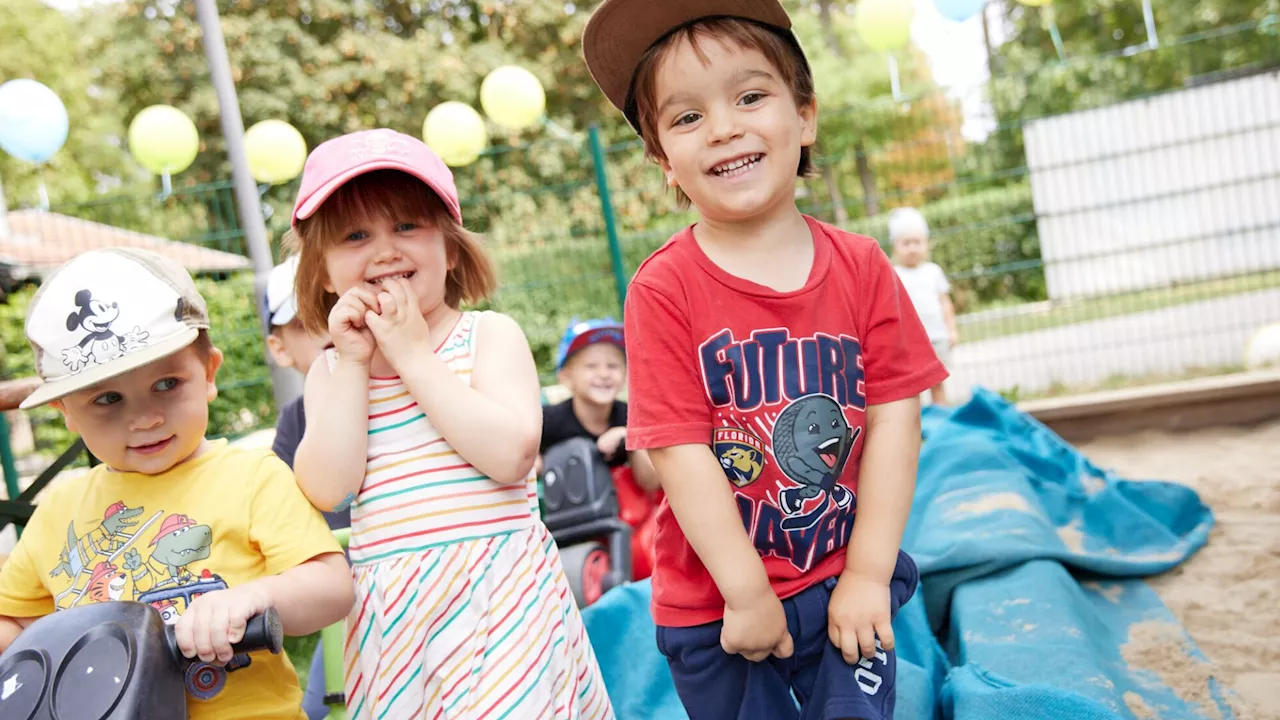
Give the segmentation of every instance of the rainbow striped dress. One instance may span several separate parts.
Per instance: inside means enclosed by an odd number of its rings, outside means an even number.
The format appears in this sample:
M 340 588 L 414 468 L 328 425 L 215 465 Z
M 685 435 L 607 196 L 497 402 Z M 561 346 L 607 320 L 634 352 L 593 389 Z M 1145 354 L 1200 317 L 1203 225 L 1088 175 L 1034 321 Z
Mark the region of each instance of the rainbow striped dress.
M 352 510 L 351 556 L 357 599 L 346 625 L 345 688 L 349 714 L 356 719 L 600 719 L 614 716 L 580 615 L 564 575 L 555 543 L 539 517 L 534 477 L 516 485 L 501 485 L 477 471 L 440 436 L 398 377 L 370 379 L 368 453 L 365 478 Z M 436 353 L 461 378 L 469 383 L 481 313 L 465 313 Z

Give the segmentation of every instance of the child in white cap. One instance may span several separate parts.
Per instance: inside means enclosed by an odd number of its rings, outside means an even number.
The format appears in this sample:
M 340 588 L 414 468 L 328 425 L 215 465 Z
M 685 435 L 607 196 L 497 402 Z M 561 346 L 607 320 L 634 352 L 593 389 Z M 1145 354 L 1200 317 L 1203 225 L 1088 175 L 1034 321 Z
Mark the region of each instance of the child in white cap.
M 954 308 L 950 295 L 951 286 L 942 268 L 929 260 L 929 226 L 922 213 L 914 208 L 898 208 L 889 214 L 889 234 L 893 247 L 894 266 L 928 335 L 935 352 L 944 365 L 948 365 L 950 352 L 958 339 Z M 939 406 L 947 403 L 944 380 L 930 389 L 931 401 Z
M 298 316 L 295 290 L 298 257 L 295 253 L 273 269 L 269 276 L 264 299 L 270 323 L 267 346 L 277 365 L 284 368 L 293 368 L 304 375 L 315 361 L 332 345 L 327 332 L 314 333 L 306 329 Z M 300 395 L 279 410 L 272 451 L 292 468 L 295 455 L 306 429 L 306 415 L 304 397 Z M 329 706 L 325 703 L 324 644 L 318 643 L 314 651 L 303 701 L 303 708 L 311 720 L 321 720 L 329 714 Z M 322 513 L 331 530 L 350 527 L 350 510 L 344 509 Z M 296 245 L 296 237 L 291 230 L 286 232 L 283 243 L 286 248 Z
M 35 620 L 54 611 L 106 600 L 150 601 L 175 628 L 180 651 L 213 667 L 214 683 L 207 672 L 187 672 L 187 715 L 191 718 L 303 718 L 298 678 L 286 655 L 235 656 L 231 645 L 242 638 L 248 619 L 274 606 L 288 635 L 311 634 L 343 618 L 353 603 L 353 588 L 338 543 L 299 488 L 286 465 L 266 450 L 246 450 L 206 439 L 209 404 L 217 395 L 215 377 L 224 356 L 209 340 L 207 306 L 184 268 L 165 257 L 138 249 L 112 249 L 82 253 L 48 278 L 32 300 L 25 327 L 43 383 L 22 405 L 24 409 L 51 403 L 102 465 L 51 488 L 39 502 L 15 550 L 0 571 L 0 652 Z M 201 592 L 177 595 L 183 587 Z
M 271 270 L 264 299 L 270 319 L 270 330 L 267 340 L 267 347 L 277 365 L 284 368 L 292 368 L 305 375 L 315 361 L 332 345 L 327 332 L 314 333 L 306 329 L 298 316 L 295 290 L 298 256 L 293 255 Z M 271 449 L 292 468 L 295 453 L 305 431 L 306 425 L 304 398 L 300 396 L 281 408 L 278 414 L 275 438 Z M 349 527 L 349 511 L 324 514 L 331 529 Z

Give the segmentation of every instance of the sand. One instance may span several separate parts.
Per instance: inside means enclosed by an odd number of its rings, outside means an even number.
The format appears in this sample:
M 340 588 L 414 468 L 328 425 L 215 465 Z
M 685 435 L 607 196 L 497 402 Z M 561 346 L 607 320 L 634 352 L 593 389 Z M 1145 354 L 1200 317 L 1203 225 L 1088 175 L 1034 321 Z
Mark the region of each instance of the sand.
M 1207 702 L 1207 678 L 1211 675 L 1237 695 L 1234 704 L 1241 718 L 1280 719 L 1280 422 L 1252 428 L 1222 428 L 1178 434 L 1152 432 L 1097 440 L 1079 448 L 1098 465 L 1111 468 L 1127 478 L 1175 481 L 1192 487 L 1213 510 L 1217 521 L 1207 546 L 1174 570 L 1148 580 L 1209 660 L 1204 664 L 1186 653 L 1178 636 L 1156 623 L 1135 627 L 1124 653 L 1127 660 L 1162 677 L 1185 700 L 1206 707 L 1205 717 L 1218 717 Z M 1136 693 L 1124 698 L 1135 718 L 1156 718 L 1160 715 Z
M 1196 656 L 1187 641 L 1182 627 L 1172 622 L 1148 621 L 1131 626 L 1128 640 L 1121 648 L 1122 656 L 1129 667 L 1144 670 L 1157 676 L 1162 684 L 1171 688 L 1180 699 L 1205 717 L 1220 720 L 1222 716 L 1212 694 L 1210 682 L 1214 675 L 1211 662 Z M 1150 712 L 1158 718 L 1158 713 L 1147 706 L 1140 693 L 1130 692 L 1125 695 L 1126 703 L 1136 715 L 1135 707 Z M 1142 700 L 1141 705 L 1134 700 Z

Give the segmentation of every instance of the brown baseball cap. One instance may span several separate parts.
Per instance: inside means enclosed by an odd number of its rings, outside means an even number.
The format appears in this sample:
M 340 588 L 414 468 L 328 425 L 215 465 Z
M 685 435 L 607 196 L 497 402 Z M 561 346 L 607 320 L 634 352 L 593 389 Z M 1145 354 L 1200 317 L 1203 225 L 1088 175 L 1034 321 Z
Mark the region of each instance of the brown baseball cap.
M 589 19 L 583 34 L 583 49 L 585 60 L 592 77 L 612 104 L 624 113 L 634 129 L 639 132 L 638 121 L 634 116 L 634 107 L 629 108 L 630 93 L 634 74 L 645 52 L 654 44 L 674 30 L 693 21 L 716 17 L 737 17 L 763 24 L 778 31 L 800 48 L 791 31 L 790 18 L 778 0 L 606 0 L 598 6 Z

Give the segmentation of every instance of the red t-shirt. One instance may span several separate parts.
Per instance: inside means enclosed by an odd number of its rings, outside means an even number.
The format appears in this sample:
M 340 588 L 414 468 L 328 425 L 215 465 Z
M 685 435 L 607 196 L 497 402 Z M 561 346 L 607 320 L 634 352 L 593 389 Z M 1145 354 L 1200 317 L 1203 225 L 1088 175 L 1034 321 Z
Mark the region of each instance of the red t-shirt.
M 625 311 L 629 380 L 628 448 L 642 449 L 697 443 L 709 444 L 734 488 L 739 511 L 778 597 L 786 598 L 841 572 L 853 521 L 867 405 L 892 402 L 919 394 L 948 377 L 891 264 L 875 241 L 807 218 L 814 241 L 814 262 L 805 286 L 785 294 L 731 275 L 714 264 L 697 245 L 691 227 L 680 232 L 641 265 L 629 288 Z M 661 626 L 693 626 L 722 618 L 724 600 L 665 502 L 659 510 L 652 592 L 654 619 Z

